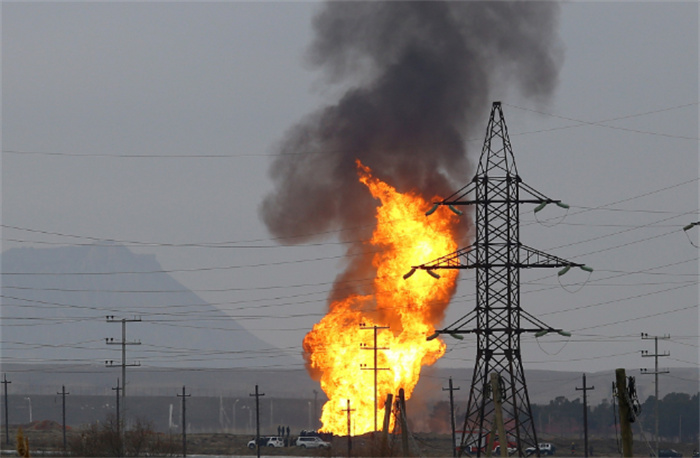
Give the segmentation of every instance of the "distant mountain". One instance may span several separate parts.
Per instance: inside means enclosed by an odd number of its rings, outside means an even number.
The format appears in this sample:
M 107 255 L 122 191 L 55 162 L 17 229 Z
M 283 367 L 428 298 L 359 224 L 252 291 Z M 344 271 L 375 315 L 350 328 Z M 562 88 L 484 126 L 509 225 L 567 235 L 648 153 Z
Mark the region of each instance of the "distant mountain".
M 2 252 L 2 363 L 101 364 L 108 360 L 121 365 L 122 319 L 141 319 L 126 323 L 127 363 L 139 363 L 149 367 L 284 368 L 299 364 L 299 359 L 259 339 L 217 308 L 207 303 L 164 271 L 154 255 L 136 254 L 122 245 L 48 248 L 16 248 Z M 106 338 L 113 338 L 112 345 L 106 344 Z M 107 322 L 108 315 L 118 322 Z
M 63 383 L 76 393 L 93 394 L 110 393 L 120 372 L 115 368 L 105 369 L 105 360 L 121 363 L 121 345 L 106 345 L 106 337 L 121 342 L 121 324 L 106 322 L 106 315 L 114 315 L 116 319 L 140 317 L 142 322 L 127 323 L 127 341 L 141 341 L 140 345 L 127 345 L 127 363 L 141 362 L 142 367 L 129 369 L 128 383 L 133 394 L 152 395 L 171 393 L 185 384 L 196 393 L 201 390 L 212 395 L 246 396 L 257 383 L 272 396 L 297 397 L 302 393 L 307 396 L 321 388 L 301 367 L 299 356 L 287 354 L 252 335 L 239 324 L 189 290 L 164 271 L 153 255 L 135 254 L 123 245 L 78 247 L 9 249 L 2 254 L 2 299 L 1 344 L 2 370 L 12 382 L 12 391 L 16 393 L 55 393 Z M 580 395 L 581 373 L 526 370 L 529 395 L 532 403 L 546 403 L 558 396 L 574 399 Z M 456 396 L 467 398 L 472 368 L 440 369 L 424 368 L 414 394 L 414 402 L 423 399 L 433 402 L 444 399 L 445 380 L 450 376 L 461 389 Z M 670 374 L 660 376 L 661 397 L 670 392 L 698 393 L 698 368 L 671 368 Z M 614 370 L 586 374 L 588 383 L 596 388 L 587 394 L 592 405 L 610 397 Z M 628 368 L 628 375 L 637 376 L 637 390 L 642 401 L 654 393 L 653 377 L 640 377 L 638 368 Z

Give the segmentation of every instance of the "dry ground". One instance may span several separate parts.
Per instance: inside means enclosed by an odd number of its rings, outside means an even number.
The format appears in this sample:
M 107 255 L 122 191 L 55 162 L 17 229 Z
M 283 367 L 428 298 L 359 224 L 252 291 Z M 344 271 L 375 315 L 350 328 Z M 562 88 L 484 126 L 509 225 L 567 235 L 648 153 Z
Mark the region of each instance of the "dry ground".
M 208 434 L 187 434 L 187 455 L 256 456 L 256 450 L 247 448 L 246 444 L 252 438 L 247 435 L 208 433 Z M 32 456 L 61 456 L 63 437 L 60 429 L 47 431 L 25 431 Z M 439 435 L 417 434 L 411 441 L 412 456 L 451 457 L 450 440 L 449 435 Z M 297 456 L 316 457 L 347 456 L 347 437 L 335 437 L 330 450 L 309 450 L 296 447 L 276 448 L 265 447 L 261 449 L 261 455 L 270 456 Z M 592 448 L 590 456 L 620 456 L 614 439 L 601 440 L 593 438 L 588 445 Z M 381 454 L 373 452 L 371 436 L 352 438 L 352 456 L 376 456 Z M 557 446 L 557 456 L 583 456 L 583 441 L 573 440 L 576 447 L 572 455 L 570 448 L 572 440 L 556 440 L 544 438 Z M 0 449 L 5 456 L 17 456 L 15 450 L 15 429 L 10 429 L 10 445 L 6 444 L 4 430 L 0 431 Z M 696 444 L 683 444 L 661 443 L 661 448 L 672 448 L 682 453 L 684 457 L 691 457 Z M 182 456 L 182 437 L 178 434 L 170 437 L 175 451 L 171 456 Z M 635 456 L 648 457 L 650 449 L 640 439 L 635 445 Z M 393 456 L 403 456 L 400 440 L 396 440 L 393 446 Z M 68 434 L 68 440 L 77 433 L 71 430 Z M 56 452 L 47 454 L 44 452 Z

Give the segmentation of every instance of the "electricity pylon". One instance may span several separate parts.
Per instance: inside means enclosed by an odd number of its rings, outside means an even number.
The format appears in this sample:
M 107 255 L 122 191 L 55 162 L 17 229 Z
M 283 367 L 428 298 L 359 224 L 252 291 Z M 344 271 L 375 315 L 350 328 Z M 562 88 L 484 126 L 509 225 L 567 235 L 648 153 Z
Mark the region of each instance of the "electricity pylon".
M 495 434 L 494 405 L 490 395 L 489 378 L 492 372 L 501 376 L 502 408 L 507 438 L 499 438 L 499 444 L 514 443 L 517 450 L 513 455 L 526 456 L 526 448 L 533 447 L 539 455 L 537 440 L 521 357 L 520 335 L 530 331 L 538 337 L 552 331 L 567 335 L 563 330 L 552 328 L 520 308 L 520 269 L 527 268 L 563 267 L 559 274 L 563 274 L 572 267 L 579 267 L 590 272 L 591 268 L 521 245 L 519 237 L 519 205 L 525 203 L 537 204 L 536 213 L 550 203 L 567 208 L 561 201 L 551 199 L 523 183 L 518 175 L 500 102 L 494 102 L 476 175 L 469 184 L 435 205 L 425 215 L 429 215 L 441 205 L 446 205 L 456 213 L 462 214 L 456 207 L 462 205 L 474 205 L 476 209 L 476 239 L 472 245 L 422 265 L 413 266 L 405 279 L 420 269 L 439 279 L 438 269 L 475 269 L 477 292 L 476 308 L 446 328 L 439 330 L 427 339 L 434 339 L 440 334 L 449 334 L 461 338 L 461 334 L 474 333 L 477 338 L 477 353 L 460 448 L 478 456 L 485 455 L 489 434 Z M 474 199 L 466 198 L 473 193 Z

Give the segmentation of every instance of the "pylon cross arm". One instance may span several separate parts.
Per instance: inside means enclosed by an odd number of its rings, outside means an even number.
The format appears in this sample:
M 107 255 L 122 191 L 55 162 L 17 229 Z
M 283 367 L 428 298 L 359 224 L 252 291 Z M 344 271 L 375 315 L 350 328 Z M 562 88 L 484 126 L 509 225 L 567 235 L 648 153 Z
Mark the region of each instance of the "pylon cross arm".
M 474 192 L 477 186 L 476 177 L 474 177 L 471 182 L 466 185 L 453 193 L 442 201 L 436 204 L 441 205 L 448 205 L 451 203 L 460 201 L 470 194 Z
M 523 182 L 520 182 L 519 185 L 521 193 L 529 194 L 534 200 L 527 200 L 527 202 L 538 202 L 557 203 L 562 202 L 559 200 L 551 199 L 541 192 L 537 190 L 531 186 Z
M 521 244 L 520 249 L 520 255 L 521 261 L 519 267 L 527 268 L 534 267 L 583 267 L 584 264 L 572 262 L 544 252 L 535 249 Z
M 475 255 L 473 251 L 474 246 L 470 244 L 470 246 L 462 248 L 450 254 L 441 257 L 427 263 L 415 266 L 412 266 L 412 269 L 432 270 L 437 269 L 441 269 L 470 268 L 475 259 Z M 465 262 L 460 261 L 461 257 Z
M 520 260 L 509 260 L 490 262 L 478 262 L 476 253 L 482 248 L 474 244 L 426 263 L 419 265 L 411 266 L 414 270 L 419 269 L 429 271 L 440 269 L 465 269 L 499 267 L 527 268 L 564 267 L 583 267 L 584 264 L 573 262 L 535 249 L 524 245 L 520 245 L 519 256 Z
M 439 206 L 457 206 L 493 203 L 493 198 L 488 201 L 476 199 L 467 199 L 467 196 L 475 192 L 479 184 L 479 177 L 475 176 L 470 183 L 461 188 L 441 201 L 437 202 L 433 202 L 433 208 L 426 214 L 430 214 Z M 556 204 L 568 208 L 561 200 L 551 198 L 525 183 L 521 181 L 520 177 L 516 175 L 514 178 L 518 184 L 521 194 L 529 195 L 529 198 L 521 198 L 512 202 L 520 204 L 525 203 L 539 204 L 543 205 L 548 204 Z

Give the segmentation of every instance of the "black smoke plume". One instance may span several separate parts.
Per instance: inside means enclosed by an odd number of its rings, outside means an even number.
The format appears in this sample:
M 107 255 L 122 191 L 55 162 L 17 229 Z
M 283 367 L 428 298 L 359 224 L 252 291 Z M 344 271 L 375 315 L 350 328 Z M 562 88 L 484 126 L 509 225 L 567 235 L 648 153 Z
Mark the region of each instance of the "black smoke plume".
M 563 53 L 557 30 L 559 7 L 555 2 L 418 2 L 330 2 L 323 5 L 313 20 L 315 37 L 308 51 L 308 61 L 322 71 L 325 83 L 345 90 L 336 103 L 310 114 L 287 132 L 269 173 L 276 187 L 263 201 L 259 212 L 271 233 L 285 243 L 302 243 L 336 230 L 341 241 L 357 241 L 371 237 L 376 203 L 357 179 L 356 158 L 369 166 L 377 177 L 403 192 L 414 190 L 431 200 L 436 194 L 444 197 L 471 180 L 470 162 L 465 139 L 482 136 L 492 97 L 512 86 L 525 96 L 544 102 L 556 86 Z M 369 255 L 350 257 L 348 269 L 337 280 L 368 277 L 372 268 Z M 349 255 L 368 251 L 360 243 L 350 244 Z

